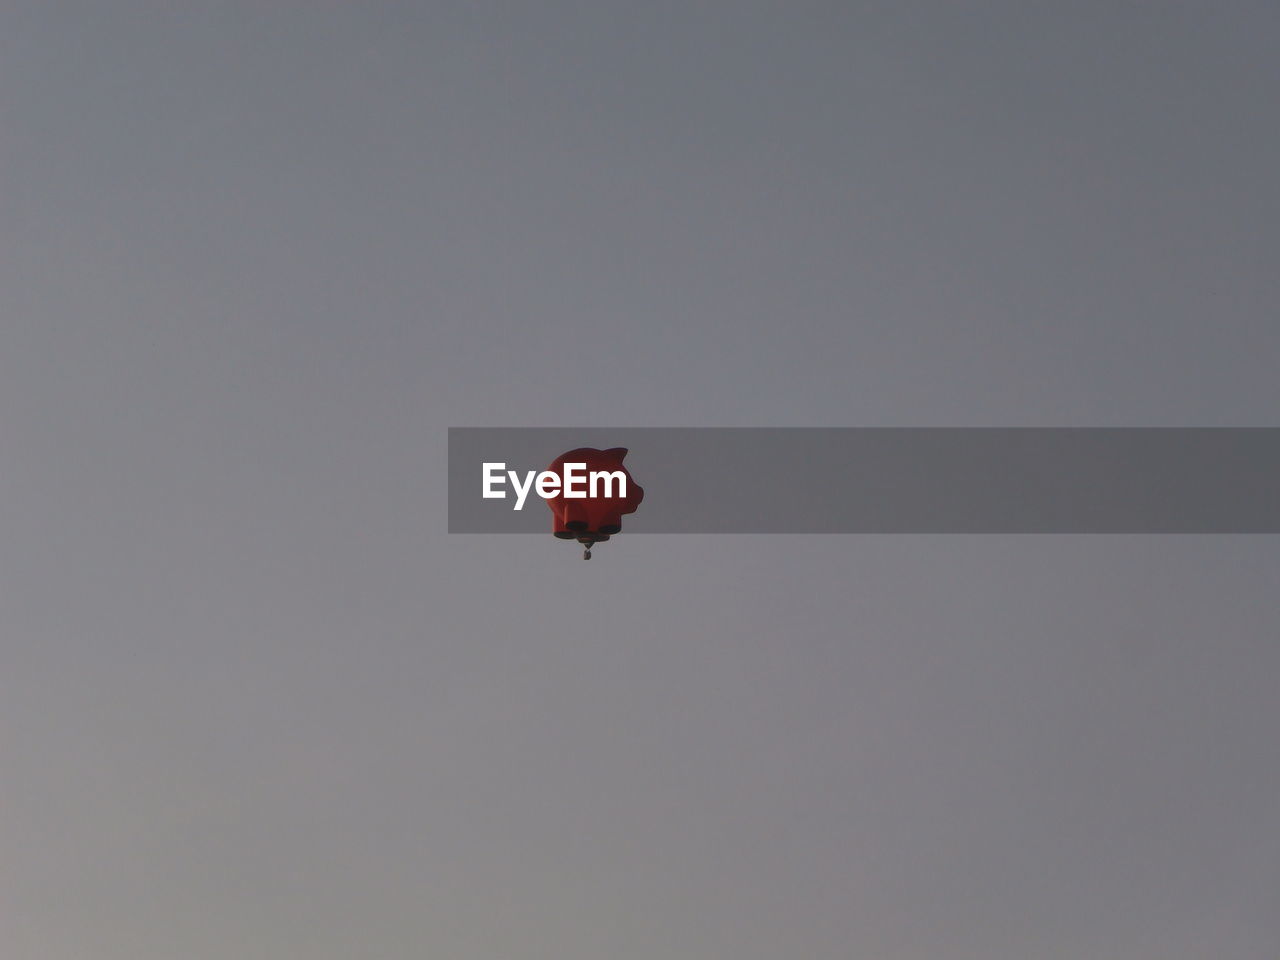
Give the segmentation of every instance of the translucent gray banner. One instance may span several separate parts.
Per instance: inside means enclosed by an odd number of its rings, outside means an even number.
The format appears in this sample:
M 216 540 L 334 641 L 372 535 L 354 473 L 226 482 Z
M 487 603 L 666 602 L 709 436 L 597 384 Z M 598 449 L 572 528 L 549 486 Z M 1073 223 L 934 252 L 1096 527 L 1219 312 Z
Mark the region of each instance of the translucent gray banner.
M 1280 428 L 450 428 L 449 433 L 449 533 L 547 533 L 551 527 L 551 512 L 534 491 L 518 512 L 513 499 L 483 498 L 483 463 L 503 463 L 522 474 L 542 470 L 559 454 L 578 447 L 629 447 L 625 464 L 646 495 L 638 512 L 623 519 L 625 533 L 1280 533 Z

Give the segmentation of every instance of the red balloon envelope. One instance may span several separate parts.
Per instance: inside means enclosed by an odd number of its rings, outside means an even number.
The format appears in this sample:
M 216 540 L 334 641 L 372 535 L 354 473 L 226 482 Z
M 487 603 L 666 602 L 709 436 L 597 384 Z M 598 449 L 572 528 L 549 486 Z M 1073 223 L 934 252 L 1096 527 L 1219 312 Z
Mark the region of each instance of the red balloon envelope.
M 546 469 L 562 478 L 560 489 L 546 500 L 554 516 L 553 533 L 559 539 L 578 539 L 587 548 L 584 556 L 589 558 L 592 544 L 607 540 L 622 529 L 621 517 L 636 511 L 644 496 L 644 491 L 632 478 L 622 462 L 628 452 L 626 448 L 597 449 L 593 448 L 579 448 L 560 455 Z M 586 494 L 580 497 L 565 497 L 565 464 L 572 464 L 572 492 Z

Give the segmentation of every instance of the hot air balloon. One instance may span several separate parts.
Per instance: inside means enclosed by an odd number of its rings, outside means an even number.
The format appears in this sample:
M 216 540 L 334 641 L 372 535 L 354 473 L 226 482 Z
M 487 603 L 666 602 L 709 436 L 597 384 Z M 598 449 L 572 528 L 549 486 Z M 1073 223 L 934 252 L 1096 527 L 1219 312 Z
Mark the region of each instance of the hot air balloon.
M 553 514 L 553 533 L 559 539 L 575 539 L 584 546 L 584 559 L 591 559 L 591 547 L 621 531 L 621 517 L 636 511 L 644 496 L 644 491 L 631 477 L 622 462 L 628 452 L 626 448 L 597 449 L 593 448 L 578 448 L 560 455 L 546 469 L 562 478 L 560 486 L 546 501 Z

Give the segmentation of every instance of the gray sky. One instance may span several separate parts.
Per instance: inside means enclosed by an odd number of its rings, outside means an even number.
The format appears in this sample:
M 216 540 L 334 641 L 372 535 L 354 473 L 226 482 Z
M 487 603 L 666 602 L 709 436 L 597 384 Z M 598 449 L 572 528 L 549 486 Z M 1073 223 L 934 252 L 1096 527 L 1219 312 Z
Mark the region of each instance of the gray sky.
M 1274 426 L 1280 409 L 1278 9 L 1273 3 L 138 3 L 0 3 L 0 953 L 25 960 L 405 959 L 840 960 L 1271 960 L 1280 953 L 1280 719 L 1275 536 L 619 537 L 585 565 L 572 545 L 533 537 L 448 537 L 444 532 L 447 426 Z

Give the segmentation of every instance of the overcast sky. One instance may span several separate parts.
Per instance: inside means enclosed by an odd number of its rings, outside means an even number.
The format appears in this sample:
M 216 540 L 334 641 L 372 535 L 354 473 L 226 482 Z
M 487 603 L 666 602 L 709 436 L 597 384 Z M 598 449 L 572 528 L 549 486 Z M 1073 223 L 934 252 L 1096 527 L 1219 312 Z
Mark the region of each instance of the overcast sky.
M 451 537 L 444 532 L 448 426 L 1274 426 L 1280 406 L 1279 7 L 1271 2 L 371 2 L 0 2 L 0 953 L 15 960 L 934 960 L 1271 960 L 1280 955 L 1280 547 L 1275 536 L 617 536 L 590 562 L 551 537 Z

